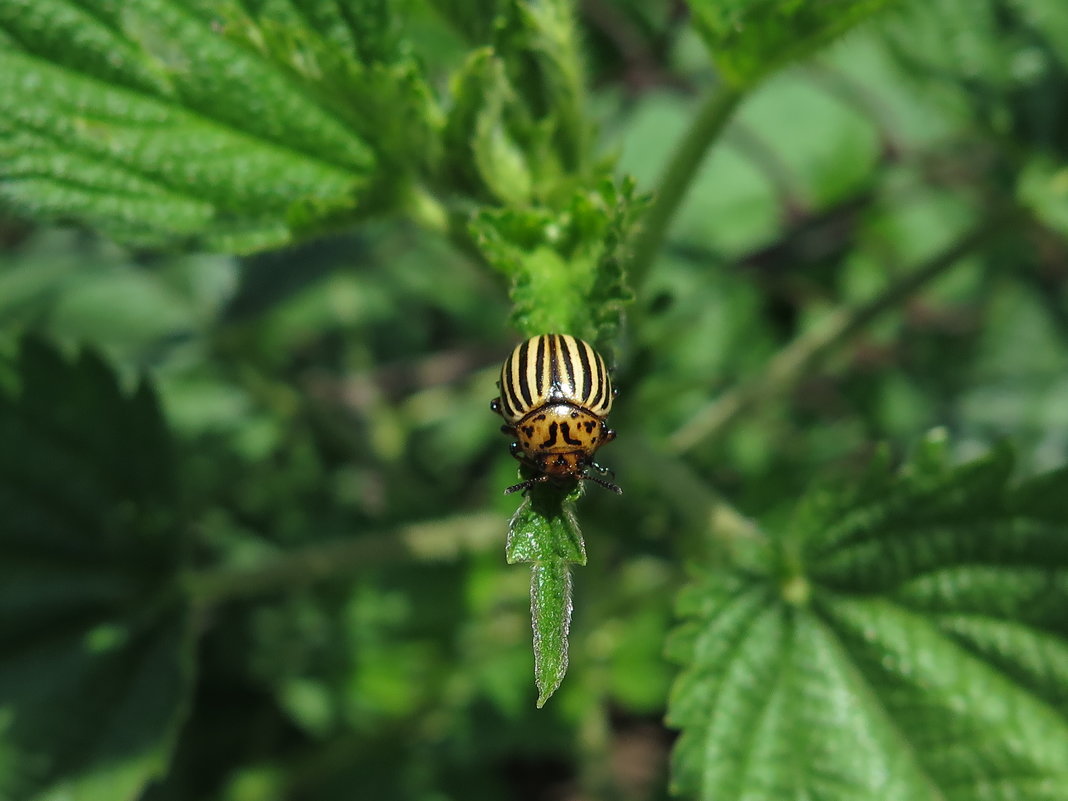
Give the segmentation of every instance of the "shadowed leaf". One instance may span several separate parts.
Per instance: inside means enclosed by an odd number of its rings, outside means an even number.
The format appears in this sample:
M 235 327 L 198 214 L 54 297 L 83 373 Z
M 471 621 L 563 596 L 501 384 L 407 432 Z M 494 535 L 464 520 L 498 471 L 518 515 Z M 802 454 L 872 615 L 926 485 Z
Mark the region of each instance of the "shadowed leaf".
M 0 799 L 28 799 L 64 796 L 81 799 L 132 799 L 165 769 L 190 688 L 191 634 L 186 609 L 174 583 L 185 546 L 177 521 L 168 438 L 153 393 L 144 385 L 131 395 L 122 393 L 113 374 L 97 357 L 86 354 L 71 363 L 43 344 L 27 340 L 21 349 L 17 373 L 19 390 L 0 397 L 0 552 L 0 787 Z

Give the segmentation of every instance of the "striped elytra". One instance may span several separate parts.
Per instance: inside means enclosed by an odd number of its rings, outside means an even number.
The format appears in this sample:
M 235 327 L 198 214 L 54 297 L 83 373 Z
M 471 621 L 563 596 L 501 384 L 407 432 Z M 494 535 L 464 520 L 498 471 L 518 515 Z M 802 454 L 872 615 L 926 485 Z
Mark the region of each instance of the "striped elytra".
M 500 395 L 501 414 L 508 423 L 516 423 L 532 411 L 552 402 L 570 403 L 602 418 L 610 414 L 613 398 L 613 390 L 610 377 L 603 358 L 587 343 L 570 335 L 548 334 L 533 337 L 518 345 L 503 365 L 500 378 Z
M 608 428 L 605 419 L 611 409 L 615 392 L 604 360 L 588 343 L 567 334 L 546 334 L 533 337 L 517 346 L 503 364 L 499 380 L 500 396 L 491 403 L 491 408 L 504 418 L 503 432 L 516 438 L 510 452 L 535 476 L 505 490 L 510 493 L 549 480 L 591 480 L 618 493 L 619 487 L 588 472 L 592 469 L 602 474 L 609 472 L 595 463 L 592 456 L 603 445 L 615 438 L 615 432 Z

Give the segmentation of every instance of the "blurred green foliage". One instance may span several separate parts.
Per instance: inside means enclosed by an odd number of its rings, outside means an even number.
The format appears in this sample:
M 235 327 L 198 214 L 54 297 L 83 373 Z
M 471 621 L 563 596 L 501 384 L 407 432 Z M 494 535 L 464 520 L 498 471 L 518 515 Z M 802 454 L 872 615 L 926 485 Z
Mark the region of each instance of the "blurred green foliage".
M 1068 783 L 1068 633 L 1064 628 L 1068 527 L 1068 9 L 1061 0 L 799 3 L 792 0 L 703 0 L 686 7 L 624 0 L 245 0 L 0 0 L 0 799 L 280 801 L 284 799 L 662 799 L 857 799 L 1062 800 Z M 534 705 L 530 571 L 505 563 L 516 468 L 488 406 L 499 364 L 519 338 L 553 328 L 588 337 L 615 365 L 617 439 L 599 456 L 626 491 L 621 498 L 592 487 L 571 505 L 514 517 L 508 559 L 534 560 L 551 648 L 540 653 L 539 680 L 569 675 L 543 710 Z

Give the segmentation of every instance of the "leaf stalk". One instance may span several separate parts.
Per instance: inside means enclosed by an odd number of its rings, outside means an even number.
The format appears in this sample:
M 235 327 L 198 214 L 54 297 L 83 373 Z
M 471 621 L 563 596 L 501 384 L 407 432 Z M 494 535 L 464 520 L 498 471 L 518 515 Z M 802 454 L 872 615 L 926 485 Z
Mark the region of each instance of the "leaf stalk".
M 183 587 L 195 606 L 212 607 L 237 600 L 284 591 L 341 578 L 386 564 L 404 561 L 447 561 L 459 558 L 463 553 L 484 551 L 499 544 L 499 519 L 493 514 L 470 514 L 433 522 L 409 525 L 394 531 L 322 542 L 299 549 L 271 554 L 249 565 L 225 565 L 197 570 L 185 575 Z
M 645 217 L 634 244 L 629 273 L 633 287 L 639 288 L 647 277 L 654 261 L 662 246 L 673 218 L 690 187 L 707 152 L 720 136 L 735 110 L 749 89 L 724 83 L 712 90 L 700 107 L 687 132 L 676 148 L 661 176 L 653 202 Z
M 888 285 L 882 292 L 866 302 L 840 307 L 827 315 L 822 324 L 801 335 L 777 353 L 757 377 L 727 392 L 701 410 L 668 438 L 669 451 L 682 453 L 722 435 L 740 415 L 772 398 L 781 397 L 791 389 L 835 348 L 849 340 L 873 321 L 943 274 L 1017 218 L 1017 212 L 1003 210 L 989 217 L 917 268 Z

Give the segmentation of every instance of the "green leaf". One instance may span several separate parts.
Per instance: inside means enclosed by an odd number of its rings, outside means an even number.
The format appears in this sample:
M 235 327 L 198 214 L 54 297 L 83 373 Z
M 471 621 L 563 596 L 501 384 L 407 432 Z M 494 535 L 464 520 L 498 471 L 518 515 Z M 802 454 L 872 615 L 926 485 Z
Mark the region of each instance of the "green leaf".
M 541 708 L 562 682 L 568 666 L 568 638 L 572 609 L 572 584 L 570 564 L 586 564 L 585 546 L 574 512 L 574 503 L 582 493 L 581 486 L 568 491 L 546 483 L 534 485 L 510 522 L 506 550 L 508 564 L 524 562 L 532 563 L 531 605 L 536 684 L 539 691 L 537 706 Z
M 612 205 L 609 210 L 608 221 L 601 234 L 601 249 L 599 254 L 594 282 L 589 292 L 592 322 L 596 342 L 609 350 L 622 324 L 626 306 L 634 300 L 626 270 L 629 238 L 634 227 L 649 203 L 649 195 L 636 195 L 636 182 L 627 175 L 620 182 L 620 187 L 609 194 L 607 185 L 602 190 L 612 198 Z
M 517 102 L 517 97 L 506 75 L 503 62 L 488 49 L 480 49 L 472 53 L 453 81 L 452 94 L 455 100 L 445 128 L 447 153 L 445 164 L 453 186 L 474 196 L 513 205 L 522 205 L 529 201 L 533 188 L 533 178 L 524 149 L 518 141 L 507 118 L 508 108 Z
M 0 33 L 13 44 L 0 49 L 0 200 L 33 217 L 76 218 L 118 238 L 144 245 L 192 241 L 218 249 L 245 251 L 277 246 L 340 221 L 395 208 L 412 171 L 435 157 L 432 132 L 436 124 L 426 84 L 396 44 L 377 47 L 359 25 L 348 24 L 316 2 L 297 3 L 290 14 L 248 17 L 235 2 L 204 4 L 190 0 L 145 0 L 134 4 L 79 3 L 68 0 L 0 0 Z M 388 15 L 389 5 L 368 4 L 368 8 Z M 385 22 L 367 30 L 387 30 Z
M 587 169 L 594 130 L 588 117 L 584 70 L 576 21 L 576 10 L 571 0 L 528 0 L 515 3 L 515 15 L 511 24 L 503 25 L 496 45 L 509 61 L 513 82 L 528 102 L 536 118 L 543 119 L 551 128 L 556 151 L 565 172 L 582 173 Z
M 1063 235 L 1068 231 L 1068 167 L 1053 163 L 1048 158 L 1035 157 L 1028 162 L 1020 174 L 1017 189 L 1018 196 L 1022 203 L 1026 205 L 1044 225 Z
M 895 0 L 720 0 L 689 0 L 695 26 L 703 38 L 719 71 L 728 82 L 737 86 L 751 85 L 788 63 L 808 56 L 876 13 L 894 4 Z
M 589 171 L 595 134 L 589 117 L 581 45 L 574 4 L 568 0 L 481 0 L 475 3 L 456 3 L 451 0 L 433 0 L 440 13 L 463 33 L 472 43 L 489 47 L 475 52 L 457 77 L 456 100 L 459 119 L 469 116 L 471 107 L 487 107 L 481 123 L 488 127 L 490 119 L 503 118 L 510 136 L 522 147 L 538 194 L 543 198 L 570 189 Z M 488 140 L 481 145 L 491 153 L 507 143 Z M 483 103 L 479 103 L 478 91 L 488 92 Z M 486 141 L 486 131 L 474 135 Z
M 557 561 L 582 565 L 587 562 L 582 536 L 573 509 L 574 502 L 581 496 L 581 488 L 567 492 L 548 483 L 533 485 L 528 496 L 510 521 L 506 550 L 508 564 L 526 563 L 547 563 Z
M 403 13 L 392 0 L 365 0 L 345 5 L 348 37 L 336 35 L 329 38 L 302 24 L 302 15 L 295 13 L 253 19 L 236 13 L 224 30 L 236 40 L 259 52 L 264 58 L 282 70 L 324 108 L 372 148 L 377 164 L 375 192 L 385 192 L 403 176 L 435 166 L 439 156 L 438 133 L 443 121 L 417 61 L 400 35 L 398 17 Z M 309 14 L 324 3 L 304 0 Z
M 561 0 L 546 2 L 512 2 L 486 9 L 482 25 L 493 28 L 472 38 L 490 45 L 472 52 L 452 81 L 453 104 L 447 124 L 445 173 L 458 187 L 483 201 L 487 197 L 515 206 L 534 201 L 558 209 L 585 179 L 597 179 L 591 173 L 594 137 L 587 105 L 584 74 L 572 3 Z M 447 17 L 457 17 L 449 3 L 439 3 Z
M 1011 457 L 1005 449 L 955 469 L 947 464 L 942 443 L 934 442 L 897 476 L 877 465 L 851 487 L 815 490 L 801 503 L 789 531 L 754 547 L 727 572 L 704 571 L 679 597 L 685 621 L 671 641 L 670 656 L 685 666 L 673 690 L 669 722 L 683 730 L 674 755 L 674 784 L 677 791 L 719 801 L 793 798 L 967 801 L 996 798 L 1059 799 L 1068 778 L 1068 590 L 1068 468 L 1014 486 L 1009 483 Z
M 535 660 L 535 679 L 539 694 L 536 707 L 542 708 L 562 682 L 568 666 L 568 638 L 572 609 L 572 585 L 571 570 L 568 564 L 560 562 L 537 564 L 532 567 L 531 600 L 532 625 L 534 633 L 533 644 Z
M 507 0 L 429 0 L 431 4 L 443 18 L 447 21 L 469 42 L 476 45 L 488 44 L 492 41 L 495 29 L 502 19 L 501 15 Z
M 113 801 L 136 798 L 147 783 L 164 772 L 191 688 L 191 629 L 186 607 L 173 582 L 182 563 L 184 541 L 174 512 L 175 498 L 168 439 L 155 397 L 146 385 L 124 396 L 113 373 L 92 354 L 70 363 L 41 343 L 25 341 L 17 365 L 18 390 L 0 396 L 0 592 L 0 799 L 68 798 Z
M 564 208 L 556 212 L 547 208 L 484 210 L 471 223 L 472 234 L 487 260 L 512 280 L 513 324 L 525 337 L 550 332 L 570 333 L 603 346 L 609 345 L 620 323 L 623 308 L 632 298 L 624 270 L 623 248 L 626 236 L 645 200 L 635 196 L 633 182 L 626 178 L 618 188 L 606 178 L 593 188 L 575 191 Z
M 1055 166 L 1041 162 L 1064 160 L 1065 110 L 1064 92 L 1049 87 L 1062 85 L 1068 58 L 1068 22 L 1061 4 L 1044 0 L 1021 0 L 1007 4 L 998 0 L 945 0 L 934 4 L 904 6 L 902 13 L 881 31 L 892 54 L 912 83 L 914 94 L 930 96 L 946 113 L 968 121 L 968 127 L 977 128 L 1009 148 L 1013 159 L 1038 160 L 1038 164 L 1025 166 L 1027 170 L 1050 171 Z

